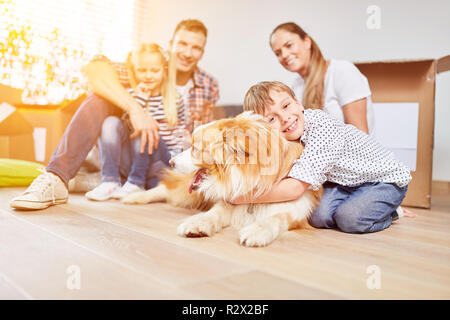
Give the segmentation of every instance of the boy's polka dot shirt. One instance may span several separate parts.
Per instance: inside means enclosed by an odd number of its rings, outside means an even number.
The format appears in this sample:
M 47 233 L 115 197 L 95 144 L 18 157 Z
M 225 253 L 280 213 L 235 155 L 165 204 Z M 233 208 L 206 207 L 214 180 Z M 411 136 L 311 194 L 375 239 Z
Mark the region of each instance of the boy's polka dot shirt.
M 304 113 L 305 121 L 304 131 L 300 139 L 305 148 L 300 158 L 295 161 L 288 176 L 310 184 L 315 191 L 325 182 L 328 181 L 347 186 L 356 186 L 364 183 L 375 182 L 393 183 L 400 187 L 408 185 L 412 178 L 408 167 L 396 159 L 393 154 L 374 139 L 352 125 L 345 124 L 321 110 L 306 109 Z

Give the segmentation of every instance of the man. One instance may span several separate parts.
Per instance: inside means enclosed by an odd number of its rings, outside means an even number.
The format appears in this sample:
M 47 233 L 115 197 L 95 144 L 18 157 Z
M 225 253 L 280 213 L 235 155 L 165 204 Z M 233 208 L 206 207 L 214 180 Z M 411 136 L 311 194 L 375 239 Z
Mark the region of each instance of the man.
M 68 181 L 75 176 L 88 153 L 96 142 L 101 130 L 104 119 L 111 115 L 119 115 L 124 112 L 128 112 L 134 131 L 131 138 L 141 136 L 141 153 L 146 151 L 150 154 L 158 148 L 159 135 L 157 122 L 147 113 L 142 108 L 125 88 L 130 87 L 126 63 L 113 63 L 103 57 L 94 59 L 83 69 L 93 93 L 89 94 L 75 114 L 65 131 L 44 173 L 37 177 L 23 194 L 14 198 L 10 202 L 11 207 L 19 209 L 43 209 L 55 204 L 64 203 L 68 200 Z M 207 36 L 207 29 L 199 20 L 184 20 L 178 24 L 170 41 L 170 52 L 176 55 L 177 87 L 180 91 L 187 109 L 187 128 L 191 133 L 196 122 L 206 123 L 212 120 L 213 114 L 213 107 L 219 97 L 219 92 L 217 80 L 197 66 L 203 55 Z M 148 141 L 148 150 L 144 149 Z

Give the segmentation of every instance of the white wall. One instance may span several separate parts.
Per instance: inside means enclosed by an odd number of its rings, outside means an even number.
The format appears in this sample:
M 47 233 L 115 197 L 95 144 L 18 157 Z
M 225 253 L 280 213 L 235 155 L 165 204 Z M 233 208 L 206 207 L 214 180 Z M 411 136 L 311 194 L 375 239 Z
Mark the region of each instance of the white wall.
M 241 104 L 246 90 L 254 83 L 264 80 L 278 80 L 290 83 L 294 77 L 279 65 L 268 44 L 269 34 L 276 25 L 289 21 L 294 21 L 302 27 L 316 40 L 326 58 L 345 59 L 352 61 L 364 61 L 401 59 L 437 58 L 450 54 L 450 0 L 411 1 L 401 0 L 392 1 L 382 0 L 201 0 L 148 0 L 143 41 L 157 42 L 166 47 L 176 25 L 181 19 L 196 18 L 204 22 L 209 32 L 205 54 L 199 65 L 215 76 L 219 81 L 221 97 L 218 104 Z M 436 104 L 435 141 L 433 179 L 438 180 L 450 181 L 450 127 L 447 123 L 450 119 L 450 72 L 437 76 Z M 377 30 L 369 30 L 365 24 L 369 16 L 366 11 L 369 5 L 377 5 L 381 11 L 381 28 Z

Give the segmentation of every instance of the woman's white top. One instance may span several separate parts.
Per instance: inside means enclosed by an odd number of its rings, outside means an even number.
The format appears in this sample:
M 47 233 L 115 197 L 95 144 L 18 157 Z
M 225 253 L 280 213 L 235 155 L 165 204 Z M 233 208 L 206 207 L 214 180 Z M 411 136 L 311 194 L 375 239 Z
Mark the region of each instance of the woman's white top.
M 324 105 L 322 110 L 339 120 L 345 123 L 342 107 L 350 103 L 363 98 L 367 98 L 367 118 L 369 133 L 372 137 L 374 134 L 374 115 L 369 84 L 367 79 L 352 62 L 341 60 L 330 60 L 326 73 L 324 83 Z M 302 101 L 304 86 L 304 80 L 299 76 L 294 81 L 292 88 L 297 98 Z

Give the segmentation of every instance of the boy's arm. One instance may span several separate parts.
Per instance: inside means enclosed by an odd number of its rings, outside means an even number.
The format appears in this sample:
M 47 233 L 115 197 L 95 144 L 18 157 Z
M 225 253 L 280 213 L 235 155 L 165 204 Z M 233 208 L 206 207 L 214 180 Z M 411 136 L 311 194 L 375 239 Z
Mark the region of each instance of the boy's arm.
M 129 113 L 131 123 L 134 129 L 133 138 L 141 135 L 141 153 L 144 152 L 146 142 L 148 141 L 148 152 L 151 153 L 158 145 L 159 136 L 158 132 L 159 128 L 158 124 L 149 113 L 145 112 L 127 90 L 123 87 L 115 70 L 110 64 L 104 61 L 92 61 L 83 68 L 83 73 L 87 76 L 90 87 L 94 93 L 109 101 L 123 110 Z
M 310 184 L 293 178 L 285 178 L 278 183 L 273 186 L 270 191 L 264 194 L 257 197 L 254 197 L 250 194 L 228 201 L 229 203 L 237 205 L 238 204 L 261 203 L 270 203 L 290 201 L 295 200 L 301 197 L 305 191 L 309 188 Z

